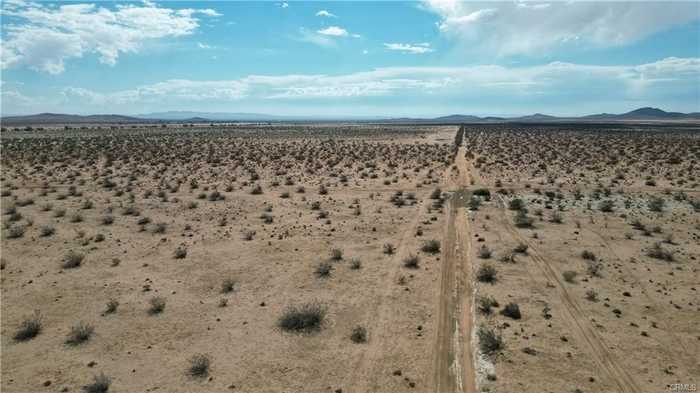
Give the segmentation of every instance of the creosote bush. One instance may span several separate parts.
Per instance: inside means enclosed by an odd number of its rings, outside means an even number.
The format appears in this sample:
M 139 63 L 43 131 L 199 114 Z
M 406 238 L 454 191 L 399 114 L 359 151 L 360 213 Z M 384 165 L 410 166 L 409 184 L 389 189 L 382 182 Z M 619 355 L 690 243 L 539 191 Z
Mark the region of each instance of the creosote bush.
M 156 315 L 161 313 L 165 310 L 166 303 L 165 299 L 161 297 L 154 297 L 149 300 L 149 306 L 148 313 L 151 315 Z
M 441 246 L 439 241 L 432 239 L 434 240 L 429 240 L 424 242 L 421 247 L 421 251 L 428 253 L 433 254 L 439 253 L 440 251 Z
M 574 283 L 578 273 L 574 271 L 564 271 L 562 274 L 565 281 L 570 283 Z
M 504 343 L 501 335 L 494 330 L 485 325 L 481 325 L 477 331 L 477 335 L 479 339 L 479 347 L 482 353 L 488 355 L 492 355 L 504 349 Z
M 478 281 L 488 283 L 492 283 L 496 281 L 497 270 L 494 266 L 488 263 L 483 263 L 477 271 L 477 277 Z
M 341 249 L 335 248 L 331 250 L 331 259 L 335 261 L 338 261 L 343 259 L 343 252 Z
M 414 269 L 418 269 L 419 267 L 419 263 L 420 261 L 418 256 L 411 254 L 409 255 L 403 259 L 403 266 L 407 268 Z
M 509 303 L 501 310 L 501 314 L 507 317 L 514 319 L 521 319 L 521 313 L 519 309 L 519 307 L 517 303 L 511 303 L 513 302 Z
M 387 243 L 383 245 L 383 253 L 389 255 L 393 255 L 395 252 L 395 246 L 389 243 Z
M 69 251 L 63 258 L 62 267 L 65 269 L 70 269 L 80 267 L 84 259 L 84 255 L 73 251 Z
M 499 303 L 492 297 L 488 296 L 478 296 L 477 299 L 477 308 L 482 314 L 487 315 L 491 315 L 493 307 L 498 307 Z
M 278 327 L 285 331 L 297 333 L 308 333 L 319 330 L 322 326 L 326 313 L 326 307 L 318 303 L 314 302 L 296 306 L 291 306 L 286 309 L 278 321 Z
M 234 291 L 235 287 L 235 280 L 231 279 L 232 278 L 228 278 L 223 280 L 221 287 L 221 292 L 224 293 L 229 293 Z
M 83 390 L 87 393 L 107 393 L 111 384 L 111 379 L 103 373 L 93 376 L 93 382 L 84 386 L 83 385 Z
M 661 243 L 657 242 L 647 251 L 646 255 L 652 258 L 667 261 L 673 261 L 674 257 L 673 252 L 665 249 L 661 245 Z
M 356 326 L 358 327 L 353 328 L 350 338 L 355 343 L 363 343 L 367 342 L 367 332 L 366 328 L 361 326 Z
M 320 263 L 319 264 L 315 270 L 315 274 L 319 277 L 323 278 L 328 277 L 330 276 L 333 269 L 333 265 L 328 262 L 324 261 Z
M 37 336 L 41 332 L 42 328 L 42 318 L 39 312 L 35 311 L 33 315 L 24 319 L 21 323 L 18 329 L 13 336 L 14 340 L 19 341 L 26 341 L 31 339 Z
M 78 345 L 88 341 L 90 337 L 94 331 L 94 327 L 82 321 L 72 327 L 69 333 L 65 343 L 69 345 Z
M 210 363 L 210 359 L 208 355 L 204 354 L 195 354 L 190 358 L 189 362 L 189 366 L 187 370 L 187 374 L 192 377 L 199 378 L 206 377 L 209 373 Z

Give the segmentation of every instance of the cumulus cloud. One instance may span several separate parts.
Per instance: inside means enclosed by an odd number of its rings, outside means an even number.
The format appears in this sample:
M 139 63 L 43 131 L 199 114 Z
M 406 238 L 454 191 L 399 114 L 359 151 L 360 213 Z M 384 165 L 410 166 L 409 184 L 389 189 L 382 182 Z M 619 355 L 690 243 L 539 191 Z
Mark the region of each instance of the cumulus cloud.
M 3 27 L 6 33 L 0 47 L 1 65 L 3 69 L 13 67 L 26 66 L 38 71 L 54 74 L 62 73 L 65 69 L 65 61 L 72 58 L 80 58 L 87 54 L 96 53 L 101 63 L 114 66 L 121 54 L 138 52 L 144 43 L 149 40 L 171 37 L 178 37 L 192 34 L 199 26 L 197 15 L 212 17 L 221 15 L 212 9 L 169 9 L 147 2 L 142 5 L 118 5 L 111 9 L 90 4 L 69 4 L 56 7 L 37 3 L 3 2 Z
M 426 53 L 433 52 L 432 47 L 431 49 L 429 43 L 406 44 L 398 43 L 384 43 L 384 45 L 387 49 L 412 54 L 422 54 Z
M 332 18 L 338 17 L 326 10 L 320 10 L 314 15 L 321 17 L 334 17 Z
M 560 1 L 548 3 L 538 2 L 491 2 L 481 3 L 452 0 L 425 0 L 422 7 L 438 15 L 439 19 L 437 23 L 439 30 L 450 37 L 463 42 L 464 47 L 474 50 L 493 52 L 498 55 L 531 54 L 555 49 L 560 46 L 573 44 L 591 47 L 607 47 L 629 44 L 660 31 L 695 20 L 700 19 L 700 9 L 695 2 L 632 2 Z
M 329 26 L 329 27 L 322 29 L 318 30 L 317 33 L 330 36 L 340 37 L 344 37 L 349 35 L 349 33 L 344 29 L 340 27 L 336 26 Z

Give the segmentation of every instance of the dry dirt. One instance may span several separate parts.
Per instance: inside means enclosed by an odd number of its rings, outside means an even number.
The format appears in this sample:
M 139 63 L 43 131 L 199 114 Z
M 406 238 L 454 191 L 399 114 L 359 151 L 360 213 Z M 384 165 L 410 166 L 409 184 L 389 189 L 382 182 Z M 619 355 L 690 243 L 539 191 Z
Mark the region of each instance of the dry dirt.
M 433 126 L 339 124 L 249 124 L 196 127 L 111 127 L 2 133 L 2 392 L 82 391 L 101 372 L 111 379 L 110 392 L 524 392 L 664 392 L 678 383 L 699 384 L 700 310 L 698 259 L 700 254 L 699 186 L 700 132 L 691 126 L 630 125 L 540 126 L 493 125 Z M 280 319 L 289 307 L 315 303 L 327 312 L 319 328 L 297 333 L 280 328 Z M 19 327 L 37 311 L 42 328 L 34 338 L 16 339 Z M 82 320 L 94 330 L 82 343 L 66 343 L 70 332 Z M 190 361 L 196 354 L 205 354 L 210 366 L 199 376 L 191 376 Z M 484 352 L 483 332 L 500 337 L 500 347 Z M 491 265 L 496 273 L 493 283 L 481 282 L 482 265 Z M 149 302 L 156 296 L 166 301 L 162 313 L 149 313 Z M 519 305 L 519 320 L 500 313 L 509 302 Z M 79 267 L 62 266 L 71 251 L 83 257 Z M 488 296 L 498 302 L 487 315 L 480 307 Z M 364 342 L 350 338 L 359 326 L 367 333 Z M 440 241 L 440 251 L 422 249 L 429 240 Z M 417 269 L 405 266 L 410 256 L 418 256 Z M 231 292 L 221 291 L 226 279 L 235 283 Z M 106 312 L 110 299 L 119 302 L 115 312 Z M 332 257 L 334 248 L 343 251 L 340 260 Z

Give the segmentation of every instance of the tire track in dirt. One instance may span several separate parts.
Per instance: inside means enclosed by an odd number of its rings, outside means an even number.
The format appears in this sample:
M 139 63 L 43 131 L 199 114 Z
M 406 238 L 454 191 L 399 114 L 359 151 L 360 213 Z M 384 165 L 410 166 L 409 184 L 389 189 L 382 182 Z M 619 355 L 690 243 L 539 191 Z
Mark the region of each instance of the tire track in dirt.
M 389 352 L 390 337 L 388 331 L 388 322 L 393 314 L 391 299 L 392 291 L 396 289 L 396 283 L 401 271 L 401 259 L 411 253 L 405 245 L 411 242 L 419 224 L 425 200 L 416 205 L 413 219 L 402 234 L 393 256 L 390 262 L 394 268 L 381 285 L 382 291 L 377 297 L 377 306 L 371 307 L 367 318 L 370 322 L 368 331 L 373 332 L 370 337 L 372 341 L 367 350 L 363 351 L 353 367 L 354 371 L 350 373 L 343 386 L 350 386 L 349 392 L 367 392 L 376 391 L 373 386 L 377 378 L 376 370 L 381 369 L 378 365 L 381 355 Z M 370 314 L 377 317 L 371 319 Z
M 562 315 L 574 334 L 578 337 L 579 341 L 586 344 L 593 359 L 613 384 L 623 393 L 637 393 L 643 391 L 636 382 L 618 362 L 616 358 L 607 348 L 603 341 L 595 332 L 583 314 L 579 305 L 570 295 L 554 269 L 541 255 L 531 242 L 519 233 L 515 227 L 509 221 L 504 202 L 501 198 L 502 205 L 500 209 L 504 216 L 505 229 L 514 237 L 528 246 L 530 256 L 548 281 L 554 284 L 565 307 Z
M 443 238 L 438 325 L 434 350 L 433 392 L 459 392 L 476 393 L 476 381 L 471 344 L 472 320 L 472 307 L 471 264 L 469 263 L 470 245 L 468 222 L 466 218 L 465 206 L 469 195 L 464 189 L 467 170 L 464 147 L 460 147 L 457 152 L 455 162 L 459 172 L 456 181 L 447 176 L 446 183 L 457 188 L 452 194 L 448 203 L 445 231 Z
M 641 293 L 648 302 L 658 309 L 663 309 L 667 305 L 659 303 L 654 297 L 649 295 L 649 289 L 645 283 L 630 269 L 626 268 L 622 258 L 617 253 L 605 237 L 600 233 L 590 228 L 585 228 L 581 228 L 590 232 L 600 239 L 605 249 L 619 261 L 619 267 L 624 275 L 631 278 L 631 284 L 640 288 Z M 677 356 L 680 351 L 685 358 L 685 363 L 690 365 L 697 364 L 697 358 L 688 352 L 688 348 L 673 330 L 668 328 L 662 317 L 656 322 L 660 329 L 666 334 L 675 342 L 676 346 L 674 349 L 664 347 L 663 350 L 672 357 Z

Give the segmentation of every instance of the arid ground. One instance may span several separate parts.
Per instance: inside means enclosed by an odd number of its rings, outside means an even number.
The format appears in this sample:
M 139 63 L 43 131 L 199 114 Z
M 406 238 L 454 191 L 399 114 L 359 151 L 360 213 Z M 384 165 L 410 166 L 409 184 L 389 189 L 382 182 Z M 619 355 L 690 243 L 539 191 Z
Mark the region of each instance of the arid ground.
M 351 392 L 666 392 L 683 384 L 700 385 L 700 128 L 689 125 L 395 125 L 313 124 L 83 127 L 2 131 L 2 392 Z

